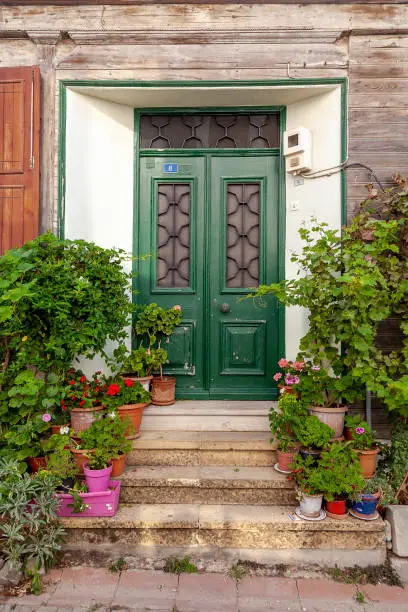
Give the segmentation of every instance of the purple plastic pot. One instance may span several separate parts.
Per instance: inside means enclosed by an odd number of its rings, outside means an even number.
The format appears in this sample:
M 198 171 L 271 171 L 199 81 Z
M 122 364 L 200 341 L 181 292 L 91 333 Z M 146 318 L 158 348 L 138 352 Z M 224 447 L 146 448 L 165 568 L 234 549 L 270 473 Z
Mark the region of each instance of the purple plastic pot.
M 87 469 L 88 463 L 86 463 L 83 468 L 87 486 L 90 493 L 105 491 L 107 490 L 112 470 L 112 465 L 110 465 L 106 468 L 97 470 L 93 469 Z

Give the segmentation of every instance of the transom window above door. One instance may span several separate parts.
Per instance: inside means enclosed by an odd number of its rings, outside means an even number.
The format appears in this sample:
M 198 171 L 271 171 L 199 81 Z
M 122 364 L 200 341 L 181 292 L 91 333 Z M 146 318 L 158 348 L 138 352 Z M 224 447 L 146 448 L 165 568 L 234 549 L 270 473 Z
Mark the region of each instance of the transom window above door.
M 140 118 L 140 149 L 201 149 L 205 148 L 220 149 L 256 149 L 279 148 L 279 114 L 275 113 L 233 114 L 187 114 L 142 114 Z

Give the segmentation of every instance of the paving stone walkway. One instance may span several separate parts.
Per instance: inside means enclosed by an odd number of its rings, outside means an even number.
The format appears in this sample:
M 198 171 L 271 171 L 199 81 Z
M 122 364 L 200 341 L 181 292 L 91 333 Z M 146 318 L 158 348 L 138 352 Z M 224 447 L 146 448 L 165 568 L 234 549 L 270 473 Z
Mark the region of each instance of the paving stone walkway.
M 408 588 L 366 585 L 358 587 L 334 582 L 324 579 L 300 579 L 265 577 L 246 577 L 237 582 L 222 574 L 208 573 L 177 576 L 154 571 L 127 570 L 116 575 L 102 568 L 76 567 L 51 571 L 47 579 L 48 584 L 46 592 L 38 596 L 28 595 L 17 598 L 0 598 L 0 609 L 5 612 L 115 612 L 138 611 L 183 612 L 258 612 L 262 611 L 295 612 L 408 612 Z M 357 590 L 361 593 L 362 604 L 356 600 Z

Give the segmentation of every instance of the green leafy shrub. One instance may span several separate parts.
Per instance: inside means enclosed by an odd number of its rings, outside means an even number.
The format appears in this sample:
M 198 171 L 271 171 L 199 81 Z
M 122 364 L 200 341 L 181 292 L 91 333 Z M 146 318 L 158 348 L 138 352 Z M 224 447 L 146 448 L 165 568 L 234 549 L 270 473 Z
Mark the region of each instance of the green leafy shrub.
M 394 495 L 398 495 L 398 502 L 408 504 L 408 489 L 406 484 L 402 487 L 408 468 L 408 423 L 404 420 L 399 420 L 392 428 L 390 445 L 381 445 L 381 457 L 378 463 L 377 470 L 377 475 L 391 485 Z
M 44 446 L 46 439 L 46 434 L 50 427 L 50 415 L 46 413 L 35 415 L 26 422 L 16 425 L 5 434 L 5 438 L 8 446 L 3 451 L 3 455 L 12 456 L 21 461 L 29 457 L 39 457 L 44 455 Z
M 367 421 L 360 420 L 359 424 L 352 429 L 352 438 L 353 436 L 352 444 L 353 448 L 357 450 L 369 450 L 376 446 L 376 439 L 375 432 L 371 429 Z
M 323 493 L 326 500 L 331 501 L 337 498 L 347 498 L 356 492 L 362 491 L 365 485 L 365 481 L 362 475 L 361 466 L 358 457 L 351 447 L 349 442 L 345 444 L 335 440 L 327 449 L 322 451 L 317 470 L 311 473 L 309 482 L 311 487 L 318 489 Z
M 131 442 L 126 437 L 126 435 L 133 435 L 134 429 L 129 417 L 127 415 L 122 421 L 118 414 L 110 413 L 103 418 L 93 422 L 89 428 L 79 433 L 81 448 L 86 450 L 93 449 L 104 449 L 111 460 L 117 458 L 121 455 L 128 453 L 132 448 Z
M 140 345 L 140 347 L 132 351 L 122 366 L 122 371 L 128 374 L 133 373 L 138 377 L 150 376 L 154 372 L 159 371 L 162 366 L 167 362 L 167 352 L 162 348 L 156 348 L 150 347 L 146 348 Z
M 319 449 L 324 447 L 331 439 L 334 435 L 334 430 L 324 423 L 323 423 L 314 415 L 307 415 L 298 423 L 293 423 L 293 432 L 295 438 L 303 447 Z
M 190 557 L 186 556 L 181 559 L 173 556 L 168 558 L 163 569 L 164 572 L 177 574 L 186 573 L 190 574 L 193 573 L 197 573 L 198 571 L 197 567 L 190 561 Z
M 273 406 L 269 412 L 269 422 L 271 431 L 278 440 L 280 445 L 280 449 L 285 452 L 294 445 L 295 441 L 290 433 L 296 426 L 300 426 L 302 419 L 306 417 L 307 413 L 295 396 L 289 393 L 282 393 L 279 399 L 277 411 Z
M 182 317 L 182 311 L 180 306 L 175 306 L 169 309 L 160 308 L 156 303 L 152 303 L 143 307 L 138 313 L 135 328 L 136 335 L 142 337 L 147 335 L 149 347 L 158 342 L 159 346 L 164 338 L 170 336 L 173 332 L 176 326 L 180 324 Z
M 2 518 L 0 546 L 1 553 L 16 567 L 32 578 L 32 587 L 35 594 L 41 591 L 40 570 L 48 570 L 52 565 L 56 555 L 60 549 L 64 534 L 64 530 L 59 523 L 55 513 L 60 503 L 54 494 L 58 481 L 54 476 L 46 473 L 41 473 L 30 476 L 26 474 L 20 475 L 18 462 L 14 460 L 8 461 L 0 459 L 0 514 Z

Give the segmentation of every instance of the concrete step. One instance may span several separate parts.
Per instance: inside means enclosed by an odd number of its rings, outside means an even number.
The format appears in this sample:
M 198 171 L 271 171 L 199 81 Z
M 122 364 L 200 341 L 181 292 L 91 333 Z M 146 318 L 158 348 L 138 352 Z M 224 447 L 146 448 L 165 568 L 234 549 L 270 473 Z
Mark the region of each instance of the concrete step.
M 144 411 L 141 430 L 167 431 L 244 431 L 269 431 L 268 413 L 270 408 L 278 403 L 271 401 L 225 401 L 211 400 L 207 401 L 185 400 L 180 400 L 171 406 L 166 407 L 148 406 Z
M 133 450 L 128 454 L 127 461 L 128 465 L 145 466 L 245 466 L 273 466 L 276 462 L 276 441 L 270 442 L 272 433 L 251 431 L 242 432 L 192 431 L 155 431 L 144 430 L 139 439 L 133 441 Z
M 276 472 L 272 467 L 248 467 L 212 466 L 208 467 L 196 466 L 142 466 L 135 468 L 128 468 L 121 478 L 122 482 L 120 501 L 128 503 L 154 504 L 191 504 L 253 504 L 274 506 L 279 505 L 296 504 L 296 494 L 293 484 L 287 480 L 286 476 Z
M 98 558 L 104 555 L 114 559 L 120 556 L 148 556 L 153 563 L 155 555 L 163 557 L 170 548 L 188 553 L 194 551 L 200 555 L 204 550 L 214 555 L 233 550 L 241 556 L 241 551 L 248 551 L 253 561 L 264 562 L 267 556 L 268 561 L 297 563 L 306 558 L 310 561 L 326 563 L 353 564 L 357 559 L 364 565 L 382 563 L 385 559 L 385 545 L 384 524 L 381 519 L 367 522 L 351 517 L 341 521 L 327 518 L 319 523 L 293 519 L 294 506 L 185 504 L 120 504 L 116 516 L 111 518 L 73 518 L 61 519 L 66 530 L 66 548 L 73 554 L 87 550 Z

